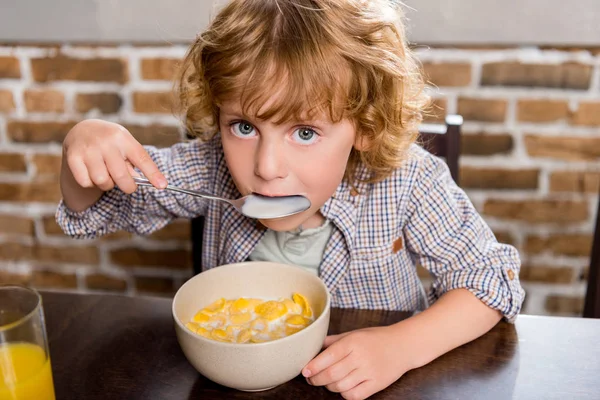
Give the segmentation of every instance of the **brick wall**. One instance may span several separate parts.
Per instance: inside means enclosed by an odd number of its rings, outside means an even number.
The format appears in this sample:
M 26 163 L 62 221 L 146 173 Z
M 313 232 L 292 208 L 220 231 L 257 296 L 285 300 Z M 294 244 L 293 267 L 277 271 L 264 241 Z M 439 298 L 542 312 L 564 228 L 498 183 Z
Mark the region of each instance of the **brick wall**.
M 528 293 L 524 313 L 578 315 L 582 308 L 600 172 L 600 51 L 592 49 L 492 48 L 457 49 L 447 48 L 418 48 L 438 108 L 429 121 L 440 121 L 444 113 L 460 113 L 465 119 L 461 165 L 462 183 L 472 201 L 501 240 L 518 246 L 523 259 L 521 278 Z M 83 118 L 98 117 L 124 124 L 143 143 L 166 147 L 183 137 L 178 121 L 171 115 L 170 102 L 171 77 L 176 63 L 185 53 L 185 46 L 161 47 L 75 47 L 66 45 L 54 47 L 0 46 L 0 282 L 28 283 L 38 288 L 118 293 L 171 295 L 191 273 L 188 221 L 179 221 L 148 237 L 134 237 L 123 232 L 95 241 L 76 241 L 65 238 L 54 222 L 54 211 L 60 196 L 57 180 L 62 139 L 73 124 Z

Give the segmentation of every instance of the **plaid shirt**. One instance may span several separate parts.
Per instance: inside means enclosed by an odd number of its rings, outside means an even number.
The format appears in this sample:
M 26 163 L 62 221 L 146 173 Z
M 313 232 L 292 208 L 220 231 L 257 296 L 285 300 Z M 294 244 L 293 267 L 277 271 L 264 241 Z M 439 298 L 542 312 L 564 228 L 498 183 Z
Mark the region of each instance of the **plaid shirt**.
M 465 287 L 489 307 L 499 310 L 507 321 L 513 322 L 522 307 L 524 292 L 519 282 L 520 259 L 514 247 L 497 242 L 492 232 L 476 211 L 465 193 L 454 183 L 444 162 L 414 144 L 407 161 L 388 178 L 375 184 L 357 183 L 356 191 L 343 181 L 333 195 L 321 208 L 321 214 L 333 223 L 334 229 L 325 249 L 319 271 L 321 277 L 331 293 L 333 306 L 357 308 L 420 311 L 449 290 Z M 175 218 L 205 216 L 202 261 L 204 269 L 246 261 L 265 232 L 255 221 L 242 215 L 225 203 L 206 200 L 192 196 L 140 186 L 131 196 L 115 189 L 105 193 L 98 202 L 83 212 L 73 212 L 60 203 L 56 215 L 58 222 L 67 235 L 77 238 L 92 238 L 120 230 L 146 235 L 163 227 Z M 204 191 L 228 198 L 236 198 L 240 196 L 229 174 L 218 135 L 209 142 L 189 141 L 166 149 L 146 148 L 170 184 Z M 421 265 L 431 273 L 433 283 L 426 297 L 417 272 L 416 265 Z M 366 171 L 363 167 L 358 173 L 365 177 Z

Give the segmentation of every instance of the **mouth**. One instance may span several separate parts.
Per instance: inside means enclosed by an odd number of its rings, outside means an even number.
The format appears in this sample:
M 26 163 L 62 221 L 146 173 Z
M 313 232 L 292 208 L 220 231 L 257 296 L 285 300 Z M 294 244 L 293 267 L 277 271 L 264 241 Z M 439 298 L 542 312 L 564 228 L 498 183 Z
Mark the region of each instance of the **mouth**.
M 272 198 L 283 197 L 288 197 L 293 195 L 282 194 L 280 193 L 266 193 L 256 192 L 252 192 L 252 194 L 257 196 L 264 197 Z

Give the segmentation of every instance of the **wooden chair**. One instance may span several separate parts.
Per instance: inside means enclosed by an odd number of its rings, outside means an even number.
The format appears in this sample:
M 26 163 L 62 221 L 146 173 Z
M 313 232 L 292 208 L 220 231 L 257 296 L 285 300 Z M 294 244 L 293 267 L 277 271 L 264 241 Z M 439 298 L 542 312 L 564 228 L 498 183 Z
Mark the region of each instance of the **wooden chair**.
M 449 167 L 452 177 L 458 185 L 459 182 L 460 133 L 463 120 L 462 116 L 458 115 L 448 115 L 445 120 L 446 124 L 422 124 L 419 129 L 420 137 L 419 141 L 433 154 L 444 158 Z M 192 249 L 192 256 L 194 275 L 201 272 L 202 259 L 201 255 L 204 226 L 204 217 L 199 217 L 192 220 L 191 225 Z
M 461 130 L 463 119 L 461 115 L 448 115 L 445 119 L 445 124 L 423 124 L 419 127 L 420 141 L 423 146 L 434 155 L 444 158 L 450 170 L 451 175 L 455 182 L 459 185 L 459 170 L 460 144 Z
M 599 199 L 596 218 L 595 227 L 592 245 L 591 256 L 589 265 L 588 280 L 583 315 L 584 318 L 600 318 L 600 199 Z

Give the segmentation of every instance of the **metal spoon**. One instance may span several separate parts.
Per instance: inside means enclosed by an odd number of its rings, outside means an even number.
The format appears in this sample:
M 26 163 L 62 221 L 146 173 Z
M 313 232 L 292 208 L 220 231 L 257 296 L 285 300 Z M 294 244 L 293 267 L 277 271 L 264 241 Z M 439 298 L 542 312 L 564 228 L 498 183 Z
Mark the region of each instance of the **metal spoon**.
M 311 204 L 309 199 L 301 195 L 296 195 L 276 197 L 268 197 L 256 194 L 252 194 L 236 199 L 228 199 L 215 196 L 205 192 L 181 188 L 169 185 L 165 189 L 213 200 L 223 201 L 233 206 L 239 212 L 248 217 L 258 219 L 269 219 L 285 217 L 302 212 L 310 208 Z M 141 186 L 153 186 L 148 179 L 137 177 L 133 177 L 134 181 Z

